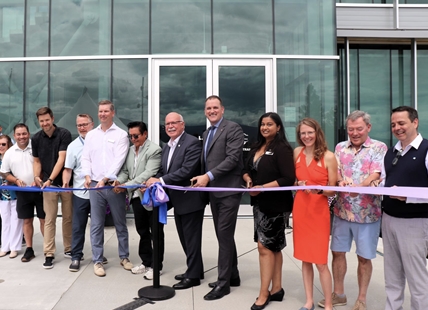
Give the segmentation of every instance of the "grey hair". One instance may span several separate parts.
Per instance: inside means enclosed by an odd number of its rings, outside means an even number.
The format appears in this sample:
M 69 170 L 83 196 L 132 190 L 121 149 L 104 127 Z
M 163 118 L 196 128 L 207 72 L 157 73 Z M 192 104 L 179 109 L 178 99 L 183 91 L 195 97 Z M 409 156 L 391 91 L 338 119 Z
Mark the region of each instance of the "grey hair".
M 349 120 L 354 121 L 355 121 L 359 118 L 362 118 L 366 125 L 370 125 L 371 123 L 371 119 L 370 115 L 366 112 L 360 110 L 356 110 L 352 112 L 347 116 L 345 124 L 347 125 Z

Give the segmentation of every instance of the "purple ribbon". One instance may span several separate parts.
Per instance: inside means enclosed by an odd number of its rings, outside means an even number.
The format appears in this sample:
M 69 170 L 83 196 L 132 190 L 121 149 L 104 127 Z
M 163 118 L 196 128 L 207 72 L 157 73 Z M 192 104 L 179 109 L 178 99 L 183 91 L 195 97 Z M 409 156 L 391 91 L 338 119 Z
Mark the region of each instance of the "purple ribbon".
M 155 182 L 152 186 L 148 187 L 144 194 L 143 199 L 141 202 L 142 205 L 147 205 L 151 207 L 159 207 L 159 222 L 163 224 L 167 224 L 167 202 L 170 200 L 162 186 L 160 182 Z

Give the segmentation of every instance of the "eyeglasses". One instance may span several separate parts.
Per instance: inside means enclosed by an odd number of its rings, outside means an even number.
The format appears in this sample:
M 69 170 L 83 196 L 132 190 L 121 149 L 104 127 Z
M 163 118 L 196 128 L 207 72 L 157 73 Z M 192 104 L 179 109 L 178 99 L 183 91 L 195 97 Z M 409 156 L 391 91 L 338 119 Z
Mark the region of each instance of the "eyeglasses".
M 138 139 L 141 134 L 129 134 L 128 137 L 130 140 L 134 139 Z
M 86 127 L 93 122 L 89 122 L 91 123 L 84 123 L 75 125 L 79 128 L 82 127 Z
M 0 146 L 4 146 L 3 147 L 8 145 L 6 144 L 8 143 L 0 143 Z
M 308 135 L 306 136 L 311 136 L 315 134 L 315 131 L 311 131 L 307 132 L 300 132 L 300 136 L 303 136 L 301 137 Z
M 398 162 L 399 158 L 401 157 L 402 151 L 401 149 L 400 151 L 398 151 L 395 157 L 392 162 L 392 165 L 395 166 Z
M 173 121 L 175 122 L 171 122 L 165 123 L 165 126 L 174 126 L 178 124 L 184 122 L 182 121 Z

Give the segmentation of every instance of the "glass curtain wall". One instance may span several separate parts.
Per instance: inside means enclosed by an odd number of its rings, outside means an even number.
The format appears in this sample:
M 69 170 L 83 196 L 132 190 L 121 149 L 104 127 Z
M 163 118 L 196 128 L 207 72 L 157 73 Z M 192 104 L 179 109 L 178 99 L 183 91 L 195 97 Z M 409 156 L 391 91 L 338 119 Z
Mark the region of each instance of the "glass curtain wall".
M 350 60 L 350 102 L 351 112 L 355 110 L 362 110 L 367 112 L 371 115 L 372 127 L 370 134 L 372 138 L 385 142 L 388 145 L 392 145 L 393 141 L 390 129 L 390 114 L 392 109 L 398 106 L 407 105 L 412 105 L 412 95 L 411 88 L 412 82 L 410 46 L 381 46 L 372 48 L 363 46 L 355 46 L 351 45 L 349 58 Z M 347 107 L 346 96 L 346 84 L 345 87 L 340 87 L 340 106 Z M 346 70 L 340 70 L 342 83 L 346 83 Z M 346 68 L 345 57 L 341 57 L 339 68 Z M 345 53 L 342 46 L 339 51 L 340 55 L 344 55 Z M 344 110 L 343 120 L 345 118 L 348 111 Z
M 424 121 L 428 119 L 428 46 L 422 46 L 418 47 L 417 60 L 417 82 L 418 80 L 417 94 L 419 121 L 419 130 L 424 138 L 428 138 L 428 125 L 426 121 Z

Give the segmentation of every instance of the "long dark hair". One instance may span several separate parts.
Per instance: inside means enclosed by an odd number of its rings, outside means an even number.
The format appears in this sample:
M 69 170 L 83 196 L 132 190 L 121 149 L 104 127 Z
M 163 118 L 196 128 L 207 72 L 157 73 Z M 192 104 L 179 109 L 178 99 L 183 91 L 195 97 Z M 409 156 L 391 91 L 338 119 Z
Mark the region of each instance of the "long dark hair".
M 274 122 L 279 128 L 278 132 L 270 143 L 266 145 L 266 150 L 273 150 L 279 144 L 283 143 L 287 145 L 291 150 L 291 147 L 286 137 L 284 128 L 283 123 L 280 117 L 277 113 L 273 112 L 267 112 L 260 117 L 258 123 L 258 127 L 257 140 L 252 147 L 251 152 L 255 152 L 261 148 L 266 143 L 266 139 L 262 135 L 260 131 L 262 120 L 267 117 L 271 118 Z

